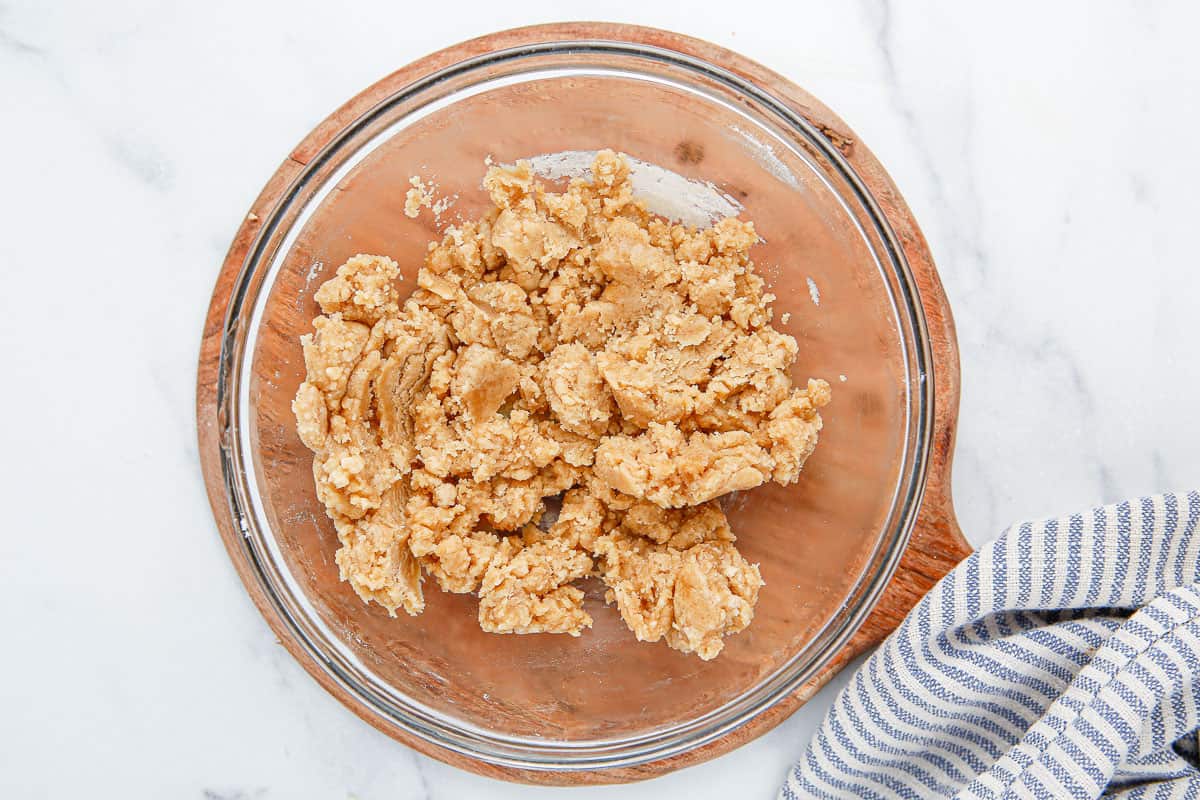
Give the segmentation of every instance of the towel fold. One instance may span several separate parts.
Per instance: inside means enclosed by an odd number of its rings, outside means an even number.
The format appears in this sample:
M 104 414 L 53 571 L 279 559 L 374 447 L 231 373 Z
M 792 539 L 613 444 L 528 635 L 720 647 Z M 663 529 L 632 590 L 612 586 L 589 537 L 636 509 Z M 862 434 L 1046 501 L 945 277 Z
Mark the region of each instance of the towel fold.
M 781 798 L 1081 798 L 1200 798 L 1197 731 L 1200 715 L 1200 492 L 1143 498 L 1061 518 L 1016 525 L 972 555 L 938 583 L 859 670 L 839 696 L 780 793 Z

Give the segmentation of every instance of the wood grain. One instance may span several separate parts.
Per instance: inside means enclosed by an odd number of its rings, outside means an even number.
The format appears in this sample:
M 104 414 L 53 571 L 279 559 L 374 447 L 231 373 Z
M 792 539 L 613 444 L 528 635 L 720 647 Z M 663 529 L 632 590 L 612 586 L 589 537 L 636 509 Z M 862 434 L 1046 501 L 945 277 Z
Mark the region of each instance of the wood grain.
M 925 241 L 911 213 L 886 172 L 846 124 L 815 98 L 779 75 L 743 57 L 709 43 L 661 30 L 603 23 L 565 23 L 508 30 L 471 40 L 434 53 L 389 75 L 336 110 L 295 148 L 255 201 L 235 237 L 219 273 L 204 328 L 197 379 L 197 420 L 201 462 L 211 506 L 230 557 L 257 607 L 288 650 L 322 686 L 356 714 L 390 736 L 434 758 L 483 775 L 526 783 L 569 785 L 628 782 L 654 777 L 722 755 L 772 729 L 813 695 L 850 660 L 881 641 L 931 586 L 970 551 L 956 523 L 951 498 L 950 481 L 959 395 L 959 365 L 954 326 L 947 300 Z M 258 584 L 230 513 L 220 463 L 221 431 L 216 403 L 216 384 L 224 322 L 233 285 L 261 223 L 297 174 L 339 131 L 385 97 L 432 71 L 480 54 L 514 46 L 575 39 L 600 39 L 641 43 L 670 49 L 714 63 L 748 80 L 782 100 L 815 125 L 840 150 L 876 198 L 900 240 L 919 289 L 932 346 L 934 399 L 933 445 L 924 500 L 909 545 L 894 576 L 867 621 L 818 676 L 735 731 L 693 751 L 635 767 L 576 773 L 511 769 L 481 762 L 437 747 L 380 718 L 334 682 L 299 646 Z

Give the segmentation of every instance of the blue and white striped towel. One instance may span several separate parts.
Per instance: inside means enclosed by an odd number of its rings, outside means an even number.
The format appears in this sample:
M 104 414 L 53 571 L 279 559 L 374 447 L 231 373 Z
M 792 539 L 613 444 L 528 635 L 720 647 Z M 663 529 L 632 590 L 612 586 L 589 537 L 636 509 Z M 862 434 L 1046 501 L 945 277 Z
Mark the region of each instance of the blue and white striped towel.
M 932 589 L 844 689 L 779 795 L 786 800 L 801 798 L 1200 798 L 1197 731 L 1200 717 L 1200 493 L 1149 497 L 1063 518 L 1017 525 L 964 561 Z

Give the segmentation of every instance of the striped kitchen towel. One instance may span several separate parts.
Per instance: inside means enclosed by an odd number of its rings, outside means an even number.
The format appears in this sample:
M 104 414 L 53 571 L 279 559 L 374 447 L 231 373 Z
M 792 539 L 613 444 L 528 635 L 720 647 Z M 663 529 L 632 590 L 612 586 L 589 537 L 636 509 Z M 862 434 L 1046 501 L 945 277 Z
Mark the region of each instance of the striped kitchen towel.
M 791 771 L 779 797 L 795 798 L 1200 798 L 1197 731 L 1200 716 L 1200 493 L 1146 497 L 1062 518 L 1015 526 L 968 558 L 930 591 L 842 691 L 799 763 Z

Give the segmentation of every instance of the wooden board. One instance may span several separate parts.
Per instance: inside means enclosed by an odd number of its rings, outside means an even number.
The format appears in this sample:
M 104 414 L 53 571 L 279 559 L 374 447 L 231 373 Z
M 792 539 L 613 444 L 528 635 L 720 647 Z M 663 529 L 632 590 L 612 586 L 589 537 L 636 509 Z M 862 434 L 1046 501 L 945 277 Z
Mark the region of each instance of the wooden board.
M 392 737 L 432 757 L 484 775 L 529 783 L 566 785 L 627 782 L 654 777 L 719 756 L 765 733 L 790 715 L 853 658 L 882 641 L 935 582 L 970 552 L 955 519 L 949 488 L 959 396 L 959 362 L 952 316 L 926 243 L 908 207 L 881 165 L 848 127 L 823 104 L 781 76 L 735 53 L 696 39 L 649 28 L 601 23 L 562 23 L 504 31 L 465 42 L 430 55 L 391 74 L 342 106 L 307 136 L 280 167 L 254 203 L 236 235 L 218 276 L 203 334 L 197 381 L 197 417 L 201 462 L 214 515 L 230 556 L 250 595 L 282 643 L 323 687 L 359 716 Z M 932 346 L 934 399 L 933 444 L 924 500 L 908 547 L 895 574 L 869 617 L 849 642 L 814 679 L 738 729 L 720 739 L 683 754 L 634 767 L 573 773 L 520 770 L 491 765 L 439 748 L 379 718 L 338 685 L 302 651 L 259 586 L 230 515 L 220 466 L 216 384 L 224 319 L 234 281 L 261 223 L 299 171 L 344 127 L 387 96 L 426 74 L 470 57 L 518 45 L 573 39 L 603 39 L 654 45 L 697 57 L 736 73 L 789 104 L 824 133 L 843 154 L 875 197 L 899 238 L 919 289 Z

